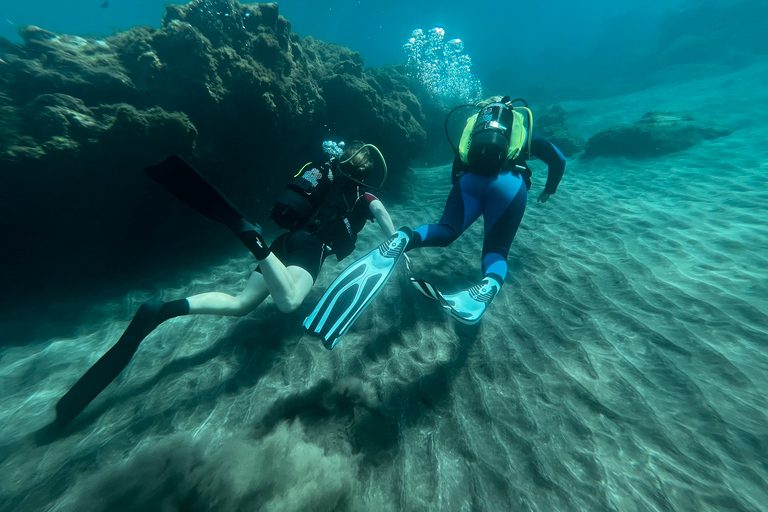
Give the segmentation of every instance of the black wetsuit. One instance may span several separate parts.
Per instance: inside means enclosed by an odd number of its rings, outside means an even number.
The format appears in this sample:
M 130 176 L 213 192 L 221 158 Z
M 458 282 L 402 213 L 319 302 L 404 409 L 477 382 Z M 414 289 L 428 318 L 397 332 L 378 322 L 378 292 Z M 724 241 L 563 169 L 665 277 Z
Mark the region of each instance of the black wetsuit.
M 378 199 L 373 195 L 366 191 L 356 183 L 333 171 L 329 164 L 324 164 L 305 169 L 302 176 L 307 182 L 320 189 L 320 194 L 323 198 L 308 222 L 279 236 L 271 244 L 270 249 L 284 265 L 301 267 L 311 274 L 313 281 L 316 280 L 325 257 L 333 253 L 340 261 L 354 250 L 357 235 L 363 228 L 367 220 L 375 219 L 370 211 L 370 203 Z

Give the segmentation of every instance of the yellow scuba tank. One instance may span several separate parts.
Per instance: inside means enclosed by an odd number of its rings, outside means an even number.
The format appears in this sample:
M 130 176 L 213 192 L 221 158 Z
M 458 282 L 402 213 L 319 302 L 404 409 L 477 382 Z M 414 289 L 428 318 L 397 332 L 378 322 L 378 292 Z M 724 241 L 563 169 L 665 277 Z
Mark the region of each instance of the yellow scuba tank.
M 512 107 L 513 101 L 523 101 L 518 99 L 511 101 L 506 97 L 497 102 L 478 104 L 479 111 L 467 119 L 458 146 L 454 148 L 457 155 L 463 163 L 469 167 L 469 171 L 484 174 L 497 173 L 506 162 L 517 158 L 526 151 L 525 157 L 530 159 L 530 142 L 533 124 L 532 112 L 526 107 Z

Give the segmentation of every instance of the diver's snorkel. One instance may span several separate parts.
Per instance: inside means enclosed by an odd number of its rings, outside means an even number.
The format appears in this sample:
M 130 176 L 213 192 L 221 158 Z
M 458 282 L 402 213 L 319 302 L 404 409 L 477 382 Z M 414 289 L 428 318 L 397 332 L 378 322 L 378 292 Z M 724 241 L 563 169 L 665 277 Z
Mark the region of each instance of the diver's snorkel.
M 387 164 L 382 154 L 378 148 L 372 144 L 364 144 L 359 148 L 349 157 L 343 160 L 340 159 L 344 151 L 344 142 L 337 143 L 332 141 L 325 141 L 323 144 L 323 151 L 330 156 L 332 161 L 336 160 L 338 172 L 350 180 L 360 185 L 375 191 L 380 191 L 386 181 L 388 174 Z M 367 148 L 371 148 L 378 156 L 381 161 L 383 168 L 383 175 L 382 180 L 378 187 L 374 187 L 354 177 L 343 171 L 343 166 L 351 161 L 362 151 Z

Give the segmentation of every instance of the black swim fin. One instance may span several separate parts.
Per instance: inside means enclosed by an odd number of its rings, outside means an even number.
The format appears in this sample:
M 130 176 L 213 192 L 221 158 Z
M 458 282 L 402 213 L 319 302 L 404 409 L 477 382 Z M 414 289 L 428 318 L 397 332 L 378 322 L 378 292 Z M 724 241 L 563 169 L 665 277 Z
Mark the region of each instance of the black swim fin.
M 311 314 L 305 319 L 303 326 L 311 334 L 321 337 L 324 345 L 328 350 L 332 349 L 382 289 L 404 252 L 413 232 L 407 228 L 401 228 L 375 249 L 351 265 L 337 277 L 327 290 Z
M 172 155 L 159 164 L 145 168 L 144 172 L 156 182 L 191 208 L 217 222 L 224 224 L 237 234 L 249 230 L 254 230 L 260 234 L 261 230 L 260 225 L 249 222 L 245 215 L 215 186 L 178 155 Z
M 93 365 L 58 402 L 56 406 L 56 424 L 60 429 L 68 424 L 102 391 L 107 387 L 128 364 L 133 356 L 142 340 L 167 318 L 160 314 L 164 302 L 142 304 L 128 327 L 116 344 Z

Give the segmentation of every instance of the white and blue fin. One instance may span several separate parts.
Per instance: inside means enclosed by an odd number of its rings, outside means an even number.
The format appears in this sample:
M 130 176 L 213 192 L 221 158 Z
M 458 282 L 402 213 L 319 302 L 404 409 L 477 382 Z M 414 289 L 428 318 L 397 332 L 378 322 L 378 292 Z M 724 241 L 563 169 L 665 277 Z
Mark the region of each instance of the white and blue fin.
M 440 301 L 441 299 L 441 295 L 438 289 L 433 285 L 429 282 L 424 280 L 411 277 L 410 281 L 415 288 L 425 297 L 431 300 Z
M 324 345 L 329 350 L 333 348 L 382 289 L 403 254 L 412 234 L 409 228 L 401 228 L 375 249 L 351 265 L 336 278 L 326 291 L 310 315 L 304 320 L 303 327 L 311 334 L 321 337 Z
M 500 289 L 500 285 L 494 278 L 486 277 L 480 283 L 458 293 L 449 295 L 442 294 L 435 286 L 425 280 L 410 278 L 411 282 L 420 293 L 429 299 L 439 301 L 447 313 L 459 322 L 468 325 L 473 325 L 478 323 L 489 305 Z

